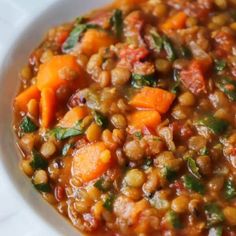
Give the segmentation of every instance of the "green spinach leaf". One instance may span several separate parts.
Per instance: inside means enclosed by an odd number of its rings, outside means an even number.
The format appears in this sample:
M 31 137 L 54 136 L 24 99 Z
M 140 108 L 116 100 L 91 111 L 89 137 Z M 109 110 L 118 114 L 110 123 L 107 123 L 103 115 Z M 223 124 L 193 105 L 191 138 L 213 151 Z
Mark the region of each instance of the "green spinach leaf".
M 216 203 L 209 203 L 205 205 L 205 212 L 207 219 L 207 223 L 208 227 L 210 227 L 214 225 L 218 224 L 224 221 L 224 216 L 221 209 L 220 208 Z
M 30 164 L 33 169 L 46 169 L 48 165 L 48 163 L 38 151 L 34 150 L 33 149 L 32 154 L 33 159 Z
M 224 186 L 224 195 L 227 200 L 228 200 L 232 199 L 236 197 L 236 187 L 234 183 L 231 179 L 227 179 L 229 180 L 225 181 Z
M 205 189 L 203 184 L 197 179 L 194 176 L 190 175 L 186 175 L 186 177 L 185 175 L 183 179 L 184 181 L 184 186 L 188 189 L 196 192 L 203 195 L 205 193 Z
M 225 132 L 227 130 L 228 126 L 228 122 L 224 120 L 218 118 L 211 115 L 209 115 L 205 117 L 197 122 L 198 125 L 200 125 L 204 126 L 208 128 L 215 134 L 221 134 Z
M 31 133 L 37 131 L 38 128 L 28 116 L 25 116 L 22 120 L 20 126 L 19 125 L 20 130 L 24 133 Z
M 157 83 L 155 76 L 155 74 L 144 75 L 138 74 L 132 74 L 132 78 L 131 83 L 132 87 L 137 88 L 141 88 L 145 86 L 154 87 L 156 87 Z
M 110 20 L 110 22 L 113 27 L 113 29 L 117 38 L 120 38 L 122 36 L 123 30 L 123 15 L 121 10 L 120 9 L 116 9 L 113 14 L 113 15 Z

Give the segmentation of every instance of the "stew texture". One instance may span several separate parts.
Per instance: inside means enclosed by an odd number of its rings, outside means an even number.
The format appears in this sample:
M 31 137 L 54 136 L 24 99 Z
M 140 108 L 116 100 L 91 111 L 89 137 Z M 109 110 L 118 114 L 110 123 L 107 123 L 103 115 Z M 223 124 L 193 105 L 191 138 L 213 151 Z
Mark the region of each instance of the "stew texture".
M 49 202 L 80 231 L 94 235 L 131 235 L 147 236 L 152 235 L 185 236 L 189 235 L 236 236 L 236 25 L 236 0 L 119 0 L 109 6 L 78 18 L 71 23 L 67 23 L 50 29 L 42 43 L 31 54 L 27 65 L 20 72 L 21 88 L 14 101 L 14 129 L 18 138 L 18 145 L 22 153 L 21 168 L 31 179 L 34 186 L 42 195 Z

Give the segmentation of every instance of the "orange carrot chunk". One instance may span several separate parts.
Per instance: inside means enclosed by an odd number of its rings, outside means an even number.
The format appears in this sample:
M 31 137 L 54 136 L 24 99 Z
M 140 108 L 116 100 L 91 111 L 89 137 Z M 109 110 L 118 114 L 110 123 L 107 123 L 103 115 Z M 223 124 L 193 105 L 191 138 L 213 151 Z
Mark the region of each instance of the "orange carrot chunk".
M 40 98 L 40 92 L 37 87 L 33 85 L 22 92 L 15 98 L 14 104 L 15 108 L 20 110 L 21 111 L 27 112 L 27 105 L 30 100 L 33 99 L 39 100 Z
M 180 12 L 176 13 L 176 14 L 172 16 L 163 23 L 161 27 L 164 32 L 171 30 L 175 30 L 184 28 L 185 26 L 186 21 L 187 19 L 187 15 L 183 12 Z
M 55 114 L 56 98 L 54 90 L 53 90 L 50 88 L 44 88 L 41 93 L 40 109 L 41 113 L 41 121 L 42 127 L 47 128 L 49 128 L 55 118 Z
M 62 85 L 66 85 L 70 87 L 70 88 L 74 90 L 78 88 L 79 84 L 81 81 L 82 74 L 82 70 L 76 61 L 76 57 L 69 55 L 60 55 L 56 56 L 53 56 L 49 61 L 44 64 L 40 66 L 37 78 L 37 86 L 39 90 L 43 90 L 45 88 L 52 88 L 54 91 Z
M 103 173 L 107 171 L 110 166 L 111 162 L 111 154 L 109 150 L 108 150 L 103 142 L 98 142 L 96 143 L 92 143 L 87 145 L 76 151 L 75 150 L 72 166 L 72 175 L 73 175 L 79 178 L 83 181 L 87 182 L 97 178 L 101 176 Z
M 88 109 L 85 107 L 74 107 L 74 108 L 67 112 L 61 120 L 60 119 L 59 126 L 65 128 L 69 128 L 74 127 L 77 122 L 85 117 L 88 113 Z
M 130 115 L 128 117 L 129 126 L 132 128 L 137 129 L 142 129 L 145 127 L 149 128 L 154 129 L 158 126 L 157 125 L 161 123 L 161 117 L 159 113 L 159 112 L 152 110 L 144 110 L 142 111 L 136 111 L 134 112 Z
M 132 98 L 129 104 L 137 108 L 153 109 L 161 113 L 166 113 L 169 109 L 175 98 L 175 95 L 165 90 L 157 88 L 145 87 L 141 89 L 141 91 Z
M 83 53 L 89 56 L 98 52 L 98 50 L 102 47 L 107 47 L 115 43 L 116 41 L 114 37 L 113 37 L 109 34 L 107 32 L 95 29 L 91 29 L 87 30 L 83 37 L 81 41 L 81 49 Z

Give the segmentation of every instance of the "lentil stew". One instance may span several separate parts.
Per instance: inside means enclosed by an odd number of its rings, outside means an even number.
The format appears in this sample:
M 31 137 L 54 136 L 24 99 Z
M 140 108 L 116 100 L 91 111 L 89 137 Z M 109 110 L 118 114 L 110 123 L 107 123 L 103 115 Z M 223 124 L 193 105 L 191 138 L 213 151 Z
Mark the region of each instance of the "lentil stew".
M 236 0 L 118 0 L 108 6 L 78 18 L 71 22 L 50 29 L 42 43 L 30 54 L 27 66 L 23 67 L 20 73 L 21 84 L 19 93 L 14 100 L 14 129 L 22 155 L 20 166 L 25 174 L 30 178 L 35 189 L 80 231 L 89 235 L 130 236 L 134 235 L 143 236 L 161 235 L 166 236 L 236 236 L 236 230 Z

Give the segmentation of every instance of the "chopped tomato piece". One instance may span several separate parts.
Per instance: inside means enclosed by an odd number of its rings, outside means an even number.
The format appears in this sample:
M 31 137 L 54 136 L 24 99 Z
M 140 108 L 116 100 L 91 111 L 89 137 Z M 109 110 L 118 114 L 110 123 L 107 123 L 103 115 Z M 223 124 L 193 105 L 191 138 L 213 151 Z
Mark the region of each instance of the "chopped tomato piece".
M 206 88 L 205 79 L 201 65 L 198 61 L 192 61 L 188 69 L 184 70 L 181 71 L 180 75 L 180 79 L 184 86 L 188 89 L 193 93 L 195 94 L 199 94 L 203 92 L 206 92 Z

